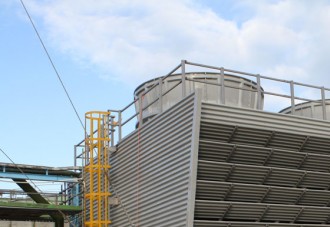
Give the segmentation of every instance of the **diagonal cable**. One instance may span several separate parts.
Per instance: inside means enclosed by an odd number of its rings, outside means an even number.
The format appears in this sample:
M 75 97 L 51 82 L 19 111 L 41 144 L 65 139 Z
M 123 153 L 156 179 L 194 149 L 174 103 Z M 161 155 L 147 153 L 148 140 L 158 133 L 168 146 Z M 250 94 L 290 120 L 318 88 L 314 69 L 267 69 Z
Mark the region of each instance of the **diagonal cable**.
M 23 1 L 24 0 L 20 0 L 21 3 L 27 15 L 40 42 L 49 60 L 62 87 L 73 109 L 83 129 L 85 129 L 83 122 L 80 117 L 76 108 L 68 92 L 54 63 L 43 41 L 32 19 Z

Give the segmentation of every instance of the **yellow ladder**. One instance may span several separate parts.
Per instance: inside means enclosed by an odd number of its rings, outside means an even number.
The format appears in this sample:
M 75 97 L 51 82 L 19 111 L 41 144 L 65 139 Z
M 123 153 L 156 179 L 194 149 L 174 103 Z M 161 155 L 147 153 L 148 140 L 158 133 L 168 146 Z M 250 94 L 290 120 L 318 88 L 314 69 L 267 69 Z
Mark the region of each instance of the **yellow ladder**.
M 108 174 L 111 167 L 109 163 L 109 145 L 110 141 L 109 134 L 109 122 L 110 112 L 96 111 L 86 112 L 85 119 L 86 130 L 85 145 L 86 149 L 84 157 L 84 163 L 83 174 L 85 191 L 84 192 L 84 227 L 105 227 L 110 225 L 111 223 L 109 215 L 109 197 L 111 196 L 110 189 L 110 184 Z

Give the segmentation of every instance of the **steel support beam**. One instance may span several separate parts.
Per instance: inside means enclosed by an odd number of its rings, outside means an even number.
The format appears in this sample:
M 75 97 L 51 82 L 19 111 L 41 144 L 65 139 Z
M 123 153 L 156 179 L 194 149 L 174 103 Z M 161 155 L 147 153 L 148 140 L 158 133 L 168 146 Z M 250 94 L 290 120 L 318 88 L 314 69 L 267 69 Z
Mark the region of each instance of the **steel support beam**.
M 23 174 L 18 172 L 0 172 L 0 178 L 15 179 L 33 180 L 40 181 L 47 181 L 66 182 L 74 182 L 74 183 L 78 182 L 78 178 L 77 177 L 63 176 L 56 175 L 38 174 L 32 174 L 27 173 Z
M 29 197 L 37 203 L 46 204 L 50 204 L 45 198 L 36 191 L 34 187 L 33 187 L 24 179 L 13 179 L 14 182 L 25 192 L 29 195 Z M 63 216 L 59 213 L 60 214 L 50 214 L 51 218 L 53 219 L 55 223 L 55 227 L 64 227 L 64 220 Z

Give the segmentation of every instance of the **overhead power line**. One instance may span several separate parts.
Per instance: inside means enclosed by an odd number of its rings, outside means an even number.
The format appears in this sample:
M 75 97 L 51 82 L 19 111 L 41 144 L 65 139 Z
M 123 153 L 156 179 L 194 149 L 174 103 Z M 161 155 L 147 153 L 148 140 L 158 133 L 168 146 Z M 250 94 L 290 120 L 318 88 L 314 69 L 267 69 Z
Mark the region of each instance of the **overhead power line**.
M 20 0 L 21 3 L 26 13 L 41 44 L 51 64 L 60 83 L 72 107 L 84 131 L 86 131 L 83 122 L 80 117 L 76 108 L 68 92 L 54 63 L 42 39 L 25 5 L 23 1 L 24 0 Z M 15 165 L 18 170 L 24 175 L 26 176 L 29 181 L 33 184 L 35 188 L 41 192 L 40 188 L 36 185 L 34 181 L 30 179 L 26 173 L 14 162 L 4 150 L 0 148 L 1 153 L 2 153 L 9 159 L 11 163 Z M 66 216 L 61 210 L 57 210 L 63 217 L 65 219 L 72 225 L 75 226 Z
M 83 122 L 80 117 L 76 108 L 68 92 L 54 63 L 43 41 L 32 19 L 23 1 L 24 0 L 20 0 L 21 3 L 27 15 L 40 42 L 46 54 L 59 81 L 70 103 L 80 123 L 84 130 L 85 130 L 85 128 Z

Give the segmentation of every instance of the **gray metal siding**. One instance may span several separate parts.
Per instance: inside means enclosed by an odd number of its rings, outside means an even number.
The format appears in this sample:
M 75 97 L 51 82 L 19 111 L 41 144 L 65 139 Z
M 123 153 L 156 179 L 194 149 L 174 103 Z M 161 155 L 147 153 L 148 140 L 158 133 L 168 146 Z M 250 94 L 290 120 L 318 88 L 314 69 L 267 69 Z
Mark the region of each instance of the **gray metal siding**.
M 194 227 L 221 227 L 266 226 L 264 227 L 279 226 L 285 227 L 294 226 L 330 226 L 330 170 L 329 166 L 330 156 L 330 122 L 245 109 L 212 104 L 202 103 L 197 179 Z
M 110 215 L 112 222 L 111 226 L 118 227 L 130 226 L 128 219 L 136 226 L 150 227 L 161 226 L 186 226 L 187 221 L 188 199 L 188 194 L 191 170 L 190 168 L 192 144 L 191 144 L 193 129 L 194 97 L 195 96 L 191 95 L 164 113 L 159 115 L 123 140 L 118 146 L 117 152 L 112 155 L 111 160 L 112 166 L 110 176 L 111 181 L 123 206 L 120 205 L 112 207 Z
M 289 115 L 273 113 L 255 110 L 218 105 L 213 104 L 203 103 L 202 108 L 202 121 L 209 123 L 223 124 L 228 125 L 239 125 L 243 127 L 247 127 L 255 129 L 266 130 L 270 129 L 283 132 L 289 132 L 295 134 L 302 135 L 306 135 L 321 137 L 330 137 L 330 121 L 325 121 Z

